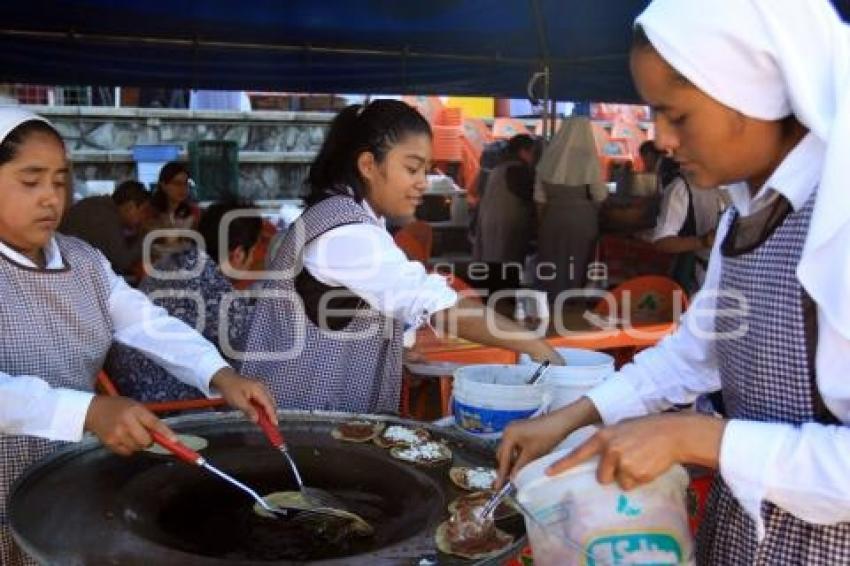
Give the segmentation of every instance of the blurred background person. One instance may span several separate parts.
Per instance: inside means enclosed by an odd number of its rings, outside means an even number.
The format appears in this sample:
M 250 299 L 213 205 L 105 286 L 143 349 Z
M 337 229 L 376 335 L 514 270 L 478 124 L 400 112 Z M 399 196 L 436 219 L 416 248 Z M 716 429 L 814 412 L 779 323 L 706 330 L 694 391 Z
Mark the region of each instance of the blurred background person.
M 533 197 L 535 154 L 536 142 L 530 135 L 520 134 L 509 139 L 505 160 L 490 173 L 478 207 L 477 227 L 473 247 L 473 260 L 489 263 L 489 281 L 495 281 L 490 291 L 506 288 L 518 288 L 520 283 L 519 277 L 527 255 L 531 252 L 531 245 L 536 236 L 535 210 Z M 520 269 L 511 269 L 504 264 L 517 264 Z
M 150 203 L 151 195 L 140 182 L 129 180 L 121 183 L 111 195 L 93 196 L 85 198 L 72 206 L 61 223 L 59 231 L 64 234 L 78 237 L 102 252 L 109 261 L 114 271 L 122 275 L 128 275 L 134 272 L 142 257 L 143 227 L 152 219 L 153 211 Z
M 545 149 L 536 170 L 534 199 L 538 206 L 539 221 L 538 244 L 538 287 L 548 293 L 549 302 L 554 302 L 559 292 L 584 287 L 587 279 L 587 267 L 592 257 L 599 232 L 598 205 L 608 194 L 607 185 L 603 182 L 591 125 L 589 118 L 573 116 L 565 120 L 556 135 Z
M 185 164 L 178 162 L 169 162 L 163 166 L 160 172 L 157 186 L 151 198 L 151 204 L 154 210 L 154 215 L 147 230 L 196 229 L 200 218 L 200 209 L 191 197 L 189 172 Z M 175 236 L 165 237 L 157 237 L 153 245 L 155 254 L 159 257 L 172 253 L 182 252 L 187 246 L 185 239 Z
M 247 271 L 253 263 L 253 254 L 262 229 L 262 219 L 256 216 L 239 216 L 227 224 L 227 254 L 219 256 L 219 236 L 223 218 L 228 212 L 253 209 L 253 206 L 230 203 L 214 203 L 204 211 L 199 226 L 205 250 L 193 245 L 182 251 L 162 258 L 155 265 L 156 271 L 141 282 L 139 290 L 148 295 L 155 304 L 167 310 L 169 314 L 198 329 L 206 339 L 217 347 L 227 361 L 233 362 L 222 345 L 221 328 L 227 328 L 229 343 L 234 350 L 242 352 L 254 306 L 253 299 L 237 298 L 222 308 L 223 299 L 234 290 L 234 280 L 227 276 L 228 269 Z M 105 368 L 122 395 L 144 402 L 201 398 L 200 392 L 180 382 L 161 367 L 137 350 L 122 344 L 113 344 L 105 363 Z M 199 273 L 193 277 L 176 279 L 157 277 L 160 272 L 170 273 L 179 271 Z M 196 298 L 184 296 L 186 292 L 195 293 L 204 303 L 200 313 Z
M 705 276 L 712 245 L 720 215 L 725 207 L 722 192 L 718 187 L 698 187 L 681 173 L 673 160 L 664 157 L 664 161 L 673 162 L 665 164 L 664 169 L 673 173 L 673 179 L 662 191 L 659 216 L 655 228 L 649 233 L 648 238 L 658 251 L 676 255 L 671 275 L 690 296 L 702 286 Z

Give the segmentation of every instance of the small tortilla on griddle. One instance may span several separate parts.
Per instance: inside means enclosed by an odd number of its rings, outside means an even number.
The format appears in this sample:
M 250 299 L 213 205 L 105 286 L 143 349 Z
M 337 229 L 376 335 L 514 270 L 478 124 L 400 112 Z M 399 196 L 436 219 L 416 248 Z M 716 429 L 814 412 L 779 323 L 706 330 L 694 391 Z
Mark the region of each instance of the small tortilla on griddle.
M 450 449 L 440 442 L 431 441 L 408 447 L 397 447 L 389 449 L 391 456 L 399 460 L 423 466 L 438 466 L 452 461 L 452 453 Z M 410 453 L 430 448 L 432 447 L 440 452 L 439 457 L 431 459 L 411 457 Z
M 453 483 L 462 489 L 469 491 L 473 491 L 492 490 L 496 480 L 496 472 L 493 468 L 477 467 L 452 467 L 449 472 L 449 476 Z M 470 472 L 477 472 L 488 473 L 493 476 L 493 480 L 489 486 L 470 486 L 469 477 Z
M 364 443 L 374 440 L 384 429 L 384 423 L 371 421 L 349 421 L 339 425 L 331 431 L 332 437 L 338 440 L 349 442 Z M 370 427 L 372 432 L 368 435 L 360 436 L 353 436 L 345 434 L 343 427 L 348 426 L 361 427 Z
M 196 435 L 178 434 L 177 439 L 178 441 L 194 451 L 199 452 L 207 448 L 210 443 L 204 438 Z M 172 452 L 154 442 L 151 446 L 145 449 L 146 452 L 159 455 L 173 456 Z
M 374 443 L 380 447 L 389 449 L 396 448 L 405 448 L 413 445 L 431 441 L 431 434 L 425 428 L 417 428 L 415 429 L 401 425 L 390 425 L 383 430 L 380 434 L 375 437 Z M 411 433 L 416 436 L 418 440 L 413 443 L 401 440 L 394 440 L 386 437 L 387 433 L 398 429 L 403 429 Z
M 486 552 L 471 553 L 455 547 L 450 540 L 447 534 L 448 528 L 448 520 L 439 525 L 435 533 L 435 542 L 438 549 L 442 553 L 472 560 L 480 560 L 496 556 L 502 553 L 512 545 L 515 537 L 497 528 L 494 528 L 494 535 L 499 543 L 499 547 Z
M 263 498 L 269 505 L 283 508 L 304 510 L 308 511 L 313 509 L 332 512 L 336 517 L 346 520 L 351 533 L 360 536 L 368 536 L 374 533 L 373 527 L 359 516 L 353 513 L 339 509 L 319 507 L 310 504 L 300 491 L 284 491 L 267 494 Z M 255 503 L 253 509 L 257 515 L 267 518 L 278 518 L 264 509 L 259 503 Z M 333 521 L 334 517 L 324 518 L 315 514 L 315 522 Z
M 448 506 L 449 513 L 455 514 L 461 506 L 470 507 L 480 507 L 484 505 L 494 493 L 493 491 L 477 491 L 459 497 L 451 502 Z M 506 498 L 497 506 L 493 513 L 493 518 L 498 521 L 514 516 L 519 515 L 519 512 L 509 498 Z

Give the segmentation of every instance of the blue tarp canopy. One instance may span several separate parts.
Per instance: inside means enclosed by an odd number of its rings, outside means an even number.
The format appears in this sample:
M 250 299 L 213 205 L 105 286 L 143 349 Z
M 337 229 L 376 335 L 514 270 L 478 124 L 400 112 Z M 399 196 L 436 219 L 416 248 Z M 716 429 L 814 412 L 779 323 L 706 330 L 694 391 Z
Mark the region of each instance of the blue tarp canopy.
M 649 0 L 53 0 L 18 0 L 0 2 L 0 82 L 145 86 L 278 91 L 447 94 L 525 97 L 528 79 L 547 64 L 551 71 L 551 96 L 556 99 L 629 102 L 637 99 L 629 77 L 627 59 L 632 21 Z M 835 0 L 845 15 L 850 13 L 850 0 Z

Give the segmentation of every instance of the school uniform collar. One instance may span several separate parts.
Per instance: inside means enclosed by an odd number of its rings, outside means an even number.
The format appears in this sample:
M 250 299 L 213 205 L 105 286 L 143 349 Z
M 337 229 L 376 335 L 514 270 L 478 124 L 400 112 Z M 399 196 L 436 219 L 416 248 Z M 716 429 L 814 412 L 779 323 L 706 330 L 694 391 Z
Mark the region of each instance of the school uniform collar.
M 787 199 L 795 211 L 802 207 L 817 187 L 825 158 L 825 144 L 813 134 L 809 132 L 789 153 L 756 194 L 755 197 L 751 197 L 747 184 L 743 182 L 730 185 L 726 187 L 732 203 L 741 216 L 748 216 L 757 212 L 773 202 L 778 193 Z
M 65 268 L 59 247 L 55 237 L 51 237 L 50 241 L 44 249 L 46 264 L 45 269 L 50 270 L 60 270 Z M 7 258 L 20 265 L 31 268 L 40 269 L 31 259 L 11 248 L 2 242 L 0 242 L 0 252 Z
M 386 228 L 386 218 L 382 216 L 377 215 L 376 213 L 369 204 L 366 199 L 362 199 L 361 203 L 366 212 L 378 222 L 378 224 L 384 228 Z
M 370 216 L 375 219 L 378 224 L 386 230 L 386 218 L 377 214 L 369 204 L 365 198 L 362 198 L 359 203 Z M 344 189 L 350 197 L 354 198 L 356 192 L 349 186 L 345 186 Z

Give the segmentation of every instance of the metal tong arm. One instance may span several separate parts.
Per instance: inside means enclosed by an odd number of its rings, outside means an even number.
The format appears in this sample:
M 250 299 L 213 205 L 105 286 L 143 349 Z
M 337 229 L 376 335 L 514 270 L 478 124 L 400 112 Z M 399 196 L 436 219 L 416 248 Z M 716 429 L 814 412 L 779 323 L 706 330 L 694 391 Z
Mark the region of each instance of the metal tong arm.
M 214 474 L 247 493 L 268 511 L 277 512 L 281 511 L 271 507 L 258 493 L 246 485 L 207 462 L 205 458 L 198 453 L 176 440 L 171 440 L 156 431 L 149 431 L 154 441 L 168 450 L 182 461 L 188 464 L 204 468 Z
M 160 433 L 149 429 L 149 433 L 155 442 L 165 448 L 185 463 L 197 466 L 203 466 L 206 462 L 205 458 L 198 453 L 186 446 L 178 440 L 171 440 Z
M 550 367 L 550 360 L 546 360 L 540 364 L 540 365 L 531 377 L 526 383 L 528 385 L 532 385 L 536 384 Z
M 255 401 L 251 401 L 258 414 L 258 424 L 271 445 L 279 449 L 284 455 L 295 478 L 300 491 L 306 494 L 303 481 L 299 471 L 294 461 L 288 451 L 286 443 L 282 434 L 279 429 L 271 420 L 263 407 Z
M 479 516 L 480 519 L 485 519 L 491 516 L 500 503 L 507 497 L 514 495 L 516 492 L 516 488 L 512 481 L 507 481 L 504 486 L 489 499 L 481 510 Z

